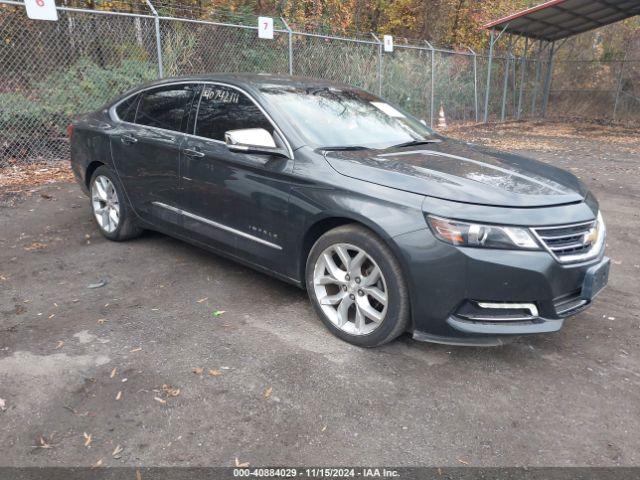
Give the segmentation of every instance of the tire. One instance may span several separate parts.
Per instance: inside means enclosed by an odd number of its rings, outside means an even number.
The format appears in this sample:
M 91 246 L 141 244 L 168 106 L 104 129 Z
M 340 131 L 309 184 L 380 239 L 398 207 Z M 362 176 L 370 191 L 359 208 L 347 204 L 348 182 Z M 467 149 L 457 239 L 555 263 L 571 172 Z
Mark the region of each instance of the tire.
M 134 215 L 126 201 L 123 189 L 119 181 L 111 169 L 104 165 L 97 168 L 93 173 L 89 185 L 92 217 L 103 236 L 112 241 L 124 241 L 138 236 L 144 231 L 135 222 Z M 115 216 L 110 213 L 117 210 L 117 221 Z
M 409 321 L 410 312 L 408 288 L 399 262 L 387 245 L 371 230 L 356 224 L 349 224 L 330 230 L 319 238 L 310 250 L 306 266 L 306 281 L 307 291 L 314 308 L 328 329 L 336 336 L 352 344 L 363 347 L 375 347 L 390 342 L 406 331 Z M 381 275 L 376 275 L 376 266 Z M 346 268 L 346 262 L 351 266 Z

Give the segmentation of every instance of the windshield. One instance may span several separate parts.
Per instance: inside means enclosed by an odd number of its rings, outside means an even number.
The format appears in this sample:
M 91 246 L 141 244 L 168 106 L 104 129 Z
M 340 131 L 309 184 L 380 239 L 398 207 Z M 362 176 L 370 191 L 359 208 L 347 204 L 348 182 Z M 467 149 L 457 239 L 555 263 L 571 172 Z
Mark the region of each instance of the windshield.
M 435 139 L 434 133 L 420 122 L 373 95 L 356 89 L 328 87 L 297 87 L 268 85 L 261 88 L 261 92 L 282 112 L 293 126 L 297 127 L 309 145 L 316 147 L 334 148 L 347 147 L 361 147 L 381 149 L 408 142 Z

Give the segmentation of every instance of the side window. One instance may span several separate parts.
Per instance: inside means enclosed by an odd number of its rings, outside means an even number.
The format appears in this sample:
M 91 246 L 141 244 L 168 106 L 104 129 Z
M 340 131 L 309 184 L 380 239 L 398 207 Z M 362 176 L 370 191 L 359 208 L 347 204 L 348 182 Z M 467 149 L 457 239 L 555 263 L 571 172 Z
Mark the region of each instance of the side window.
M 186 123 L 186 114 L 190 107 L 194 92 L 198 86 L 194 84 L 185 84 L 183 85 L 172 85 L 149 90 L 142 93 L 137 112 L 135 123 L 175 131 L 181 131 L 183 119 Z
M 123 121 L 133 123 L 135 120 L 135 116 L 139 98 L 139 94 L 136 94 L 123 101 L 116 109 L 116 113 L 119 119 Z
M 223 141 L 225 132 L 229 130 L 252 128 L 263 128 L 273 135 L 273 126 L 257 106 L 244 94 L 232 88 L 215 85 L 205 85 L 201 96 L 195 129 L 195 134 L 202 137 Z

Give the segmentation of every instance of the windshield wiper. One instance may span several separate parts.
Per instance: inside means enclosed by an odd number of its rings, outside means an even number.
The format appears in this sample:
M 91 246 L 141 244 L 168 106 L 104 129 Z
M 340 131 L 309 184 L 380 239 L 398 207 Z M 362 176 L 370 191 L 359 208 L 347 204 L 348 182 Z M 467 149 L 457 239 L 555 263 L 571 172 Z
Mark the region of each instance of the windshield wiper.
M 350 146 L 324 146 L 318 147 L 319 150 L 330 151 L 348 151 L 363 150 L 367 150 L 370 148 L 363 146 L 354 145 Z
M 390 146 L 390 147 L 387 148 L 398 148 L 411 146 L 415 146 L 425 144 L 435 143 L 439 143 L 443 140 L 437 139 L 425 139 L 423 140 L 413 140 Z

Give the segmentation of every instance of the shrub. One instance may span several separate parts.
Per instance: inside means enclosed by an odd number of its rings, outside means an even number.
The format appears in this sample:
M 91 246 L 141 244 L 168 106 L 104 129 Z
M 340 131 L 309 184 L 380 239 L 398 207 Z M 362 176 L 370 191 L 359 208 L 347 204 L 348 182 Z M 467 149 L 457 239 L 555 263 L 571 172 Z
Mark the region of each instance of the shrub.
M 6 133 L 17 130 L 24 134 L 34 130 L 43 130 L 63 134 L 66 126 L 71 118 L 81 113 L 98 109 L 103 104 L 118 94 L 156 77 L 156 67 L 151 63 L 138 60 L 124 60 L 117 65 L 103 67 L 87 58 L 81 58 L 68 69 L 56 72 L 44 80 L 36 83 L 32 88 L 29 96 L 19 92 L 0 93 L 0 130 Z

